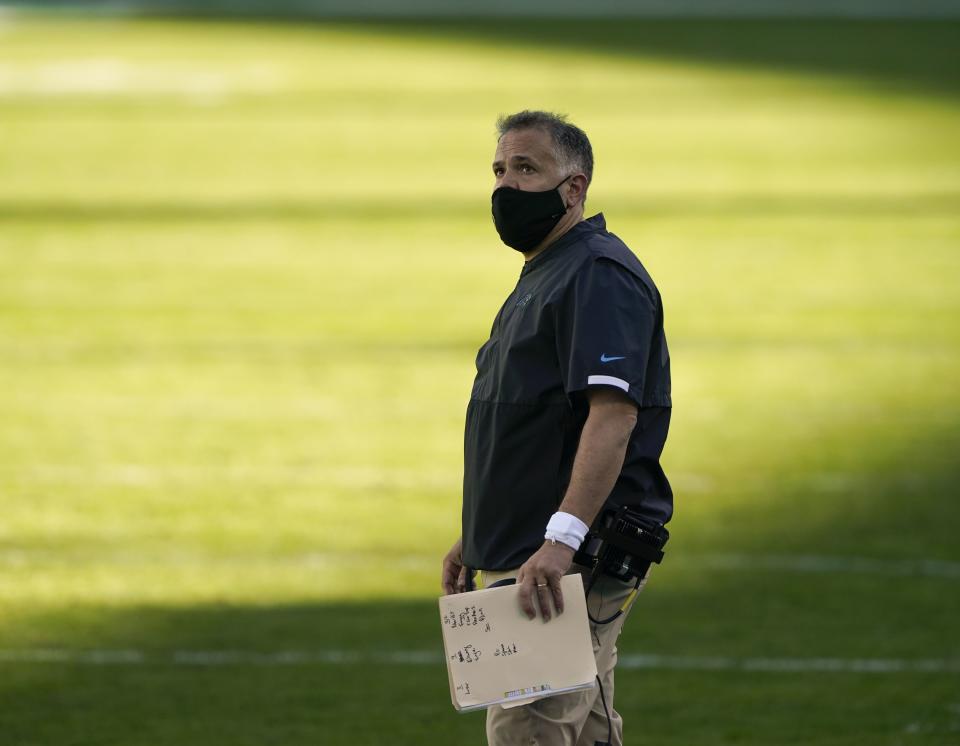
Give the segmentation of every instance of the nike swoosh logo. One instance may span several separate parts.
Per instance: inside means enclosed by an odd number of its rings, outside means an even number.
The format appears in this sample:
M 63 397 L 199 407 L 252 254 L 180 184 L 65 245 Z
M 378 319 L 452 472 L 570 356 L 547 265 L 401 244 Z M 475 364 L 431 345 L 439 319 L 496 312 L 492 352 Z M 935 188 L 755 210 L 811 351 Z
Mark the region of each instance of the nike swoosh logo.
M 603 352 L 600 359 L 601 363 L 605 363 L 613 361 L 625 359 L 625 356 L 612 356 L 608 357 Z

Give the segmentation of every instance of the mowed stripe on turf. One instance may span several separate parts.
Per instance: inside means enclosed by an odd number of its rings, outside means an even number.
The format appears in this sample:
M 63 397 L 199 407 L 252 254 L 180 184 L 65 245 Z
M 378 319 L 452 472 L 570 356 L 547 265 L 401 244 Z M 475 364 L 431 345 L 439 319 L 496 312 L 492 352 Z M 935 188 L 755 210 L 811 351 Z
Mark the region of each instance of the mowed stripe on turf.
M 794 555 L 731 553 L 689 553 L 671 558 L 671 564 L 692 565 L 706 569 L 732 571 L 767 571 L 806 574 L 860 574 L 893 577 L 921 577 L 960 580 L 960 562 L 928 558 L 884 559 L 869 557 L 831 555 Z M 159 562 L 176 565 L 211 564 L 215 565 L 256 563 L 317 566 L 381 562 L 367 555 L 336 552 L 316 552 L 274 557 L 225 555 L 213 556 L 187 551 L 151 554 L 140 551 L 116 551 L 96 556 L 95 564 L 124 565 L 153 564 Z M 56 556 L 41 550 L 9 549 L 0 551 L 0 566 L 25 567 L 35 564 L 46 565 L 57 560 Z M 437 563 L 435 557 L 416 554 L 391 557 L 391 564 L 409 569 L 433 569 Z M 62 562 L 73 562 L 68 558 Z

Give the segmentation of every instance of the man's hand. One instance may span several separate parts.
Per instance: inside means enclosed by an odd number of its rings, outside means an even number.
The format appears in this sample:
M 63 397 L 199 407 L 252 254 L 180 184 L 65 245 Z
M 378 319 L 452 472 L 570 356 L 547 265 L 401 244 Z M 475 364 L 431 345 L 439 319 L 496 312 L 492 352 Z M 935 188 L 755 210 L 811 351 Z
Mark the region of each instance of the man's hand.
M 463 566 L 461 551 L 462 547 L 462 539 L 458 539 L 443 560 L 441 582 L 444 593 L 448 595 L 466 591 L 467 572 L 474 573 Z
M 536 615 L 534 597 L 545 622 L 551 619 L 549 599 L 552 595 L 558 614 L 563 613 L 564 605 L 560 581 L 571 565 L 575 551 L 564 543 L 545 542 L 541 548 L 529 558 L 520 569 L 517 578 L 519 603 L 525 614 L 532 620 Z

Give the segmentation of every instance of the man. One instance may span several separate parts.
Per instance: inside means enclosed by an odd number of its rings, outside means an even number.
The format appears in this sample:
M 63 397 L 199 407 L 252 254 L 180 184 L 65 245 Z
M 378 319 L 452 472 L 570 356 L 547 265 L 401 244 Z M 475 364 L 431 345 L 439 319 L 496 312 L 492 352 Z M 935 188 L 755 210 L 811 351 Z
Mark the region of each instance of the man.
M 557 115 L 539 111 L 524 111 L 498 120 L 499 137 L 493 164 L 495 186 L 491 202 L 495 226 L 503 242 L 522 253 L 525 261 L 517 285 L 496 316 L 489 340 L 481 347 L 466 420 L 462 536 L 443 560 L 442 585 L 447 594 L 472 589 L 473 570 L 482 570 L 484 585 L 515 577 L 522 609 L 532 620 L 538 608 L 545 622 L 564 609 L 559 579 L 568 572 L 589 573 L 589 568 L 573 563 L 574 555 L 594 521 L 606 509 L 627 505 L 664 524 L 671 518 L 673 497 L 659 460 L 667 434 L 671 411 L 670 372 L 659 291 L 635 255 L 606 228 L 602 214 L 584 220 L 584 205 L 593 170 L 592 148 L 584 132 Z M 491 745 L 539 744 L 593 746 L 598 743 L 622 744 L 622 720 L 613 708 L 613 674 L 617 641 L 626 613 L 606 624 L 591 623 L 599 687 L 542 699 L 515 708 L 490 707 L 487 716 L 487 738 Z M 613 614 L 646 577 L 646 567 L 634 583 L 603 575 L 590 590 L 587 603 L 593 619 L 602 621 Z

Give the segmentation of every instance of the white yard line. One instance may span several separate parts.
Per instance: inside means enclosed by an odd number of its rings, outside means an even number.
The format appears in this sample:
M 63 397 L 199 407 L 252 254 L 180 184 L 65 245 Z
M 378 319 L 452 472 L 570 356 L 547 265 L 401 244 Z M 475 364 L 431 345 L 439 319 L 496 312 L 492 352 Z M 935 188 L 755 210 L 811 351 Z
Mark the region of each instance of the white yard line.
M 912 673 L 916 672 L 951 673 L 960 673 L 960 659 L 889 659 L 877 658 L 857 659 L 835 658 L 752 658 L 640 655 L 628 655 L 619 656 L 618 666 L 627 669 L 643 669 L 741 671 L 787 673 L 810 672 L 881 673 Z
M 36 648 L 32 649 L 0 649 L 0 663 L 63 664 L 103 666 L 140 666 L 144 665 L 214 667 L 253 665 L 286 666 L 371 664 L 380 665 L 440 665 L 443 659 L 439 652 L 427 650 L 402 650 L 370 652 L 336 649 L 308 651 L 298 650 L 259 652 L 236 650 L 191 650 L 153 651 L 130 649 L 101 649 L 89 650 Z M 620 655 L 618 668 L 630 670 L 729 671 L 779 673 L 801 673 L 806 672 L 888 674 L 911 673 L 960 673 L 960 658 L 904 659 L 873 658 L 859 659 L 833 658 L 751 658 L 691 656 L 633 655 Z

